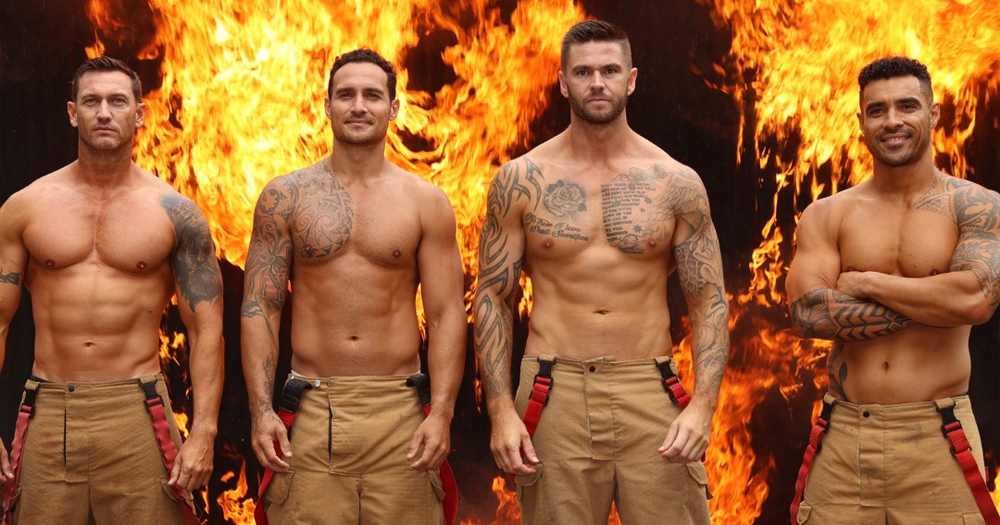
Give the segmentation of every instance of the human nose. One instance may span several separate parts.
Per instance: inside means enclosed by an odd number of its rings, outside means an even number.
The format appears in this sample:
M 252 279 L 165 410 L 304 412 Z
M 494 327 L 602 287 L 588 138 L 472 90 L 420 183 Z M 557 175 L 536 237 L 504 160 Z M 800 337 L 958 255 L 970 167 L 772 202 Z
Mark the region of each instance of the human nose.
M 109 103 L 106 101 L 101 101 L 97 107 L 97 117 L 102 120 L 111 119 L 111 112 Z
M 599 89 L 605 87 L 605 82 L 603 76 L 600 72 L 594 72 L 591 76 L 591 87 L 595 89 Z
M 358 95 L 352 98 L 350 105 L 350 111 L 353 113 L 367 113 L 367 107 L 365 106 L 363 96 Z
M 894 108 L 891 108 L 886 111 L 886 116 L 884 125 L 888 128 L 896 128 L 901 127 L 903 123 L 900 112 Z

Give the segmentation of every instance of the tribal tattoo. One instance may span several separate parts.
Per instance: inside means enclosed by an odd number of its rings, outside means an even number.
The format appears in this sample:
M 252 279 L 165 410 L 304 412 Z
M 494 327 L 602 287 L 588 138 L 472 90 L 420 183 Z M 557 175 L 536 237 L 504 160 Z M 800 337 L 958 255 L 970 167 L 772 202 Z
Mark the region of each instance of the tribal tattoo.
M 219 299 L 222 293 L 222 280 L 208 223 L 196 205 L 189 199 L 179 194 L 170 192 L 161 199 L 161 205 L 173 223 L 178 243 L 173 255 L 173 267 L 180 294 L 192 311 L 203 301 L 212 302 Z
M 523 246 L 517 254 L 512 251 L 511 234 L 515 227 L 520 234 L 521 225 L 518 202 L 524 199 L 532 212 L 537 210 L 542 192 L 544 177 L 538 167 L 526 158 L 521 161 L 510 162 L 504 165 L 494 178 L 487 195 L 487 210 L 479 241 L 479 279 L 474 303 L 476 321 L 474 325 L 475 350 L 482 366 L 487 399 L 511 394 L 510 368 L 514 303 L 518 289 L 523 257 Z
M 950 271 L 971 271 L 976 277 L 983 293 L 988 299 L 991 307 L 995 309 L 1000 301 L 1000 235 L 998 224 L 1000 209 L 1000 195 L 967 181 L 948 177 L 949 184 L 953 189 L 953 203 L 955 216 L 960 230 L 960 238 L 951 261 Z
M 827 366 L 829 385 L 829 390 L 836 396 L 843 400 L 848 401 L 844 387 L 848 374 L 848 368 L 846 362 L 841 362 L 838 370 L 837 363 L 843 351 L 843 342 L 838 341 L 834 343 L 827 357 Z
M 835 290 L 820 288 L 803 295 L 791 304 L 793 324 L 799 334 L 805 337 L 828 339 L 836 341 L 865 341 L 891 334 L 915 324 L 913 320 L 880 304 L 853 297 Z

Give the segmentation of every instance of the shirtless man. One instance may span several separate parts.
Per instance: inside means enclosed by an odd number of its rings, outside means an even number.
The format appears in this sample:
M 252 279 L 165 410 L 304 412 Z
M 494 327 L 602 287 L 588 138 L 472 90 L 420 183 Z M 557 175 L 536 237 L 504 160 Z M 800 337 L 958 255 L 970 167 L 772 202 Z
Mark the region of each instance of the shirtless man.
M 606 524 L 613 499 L 624 524 L 709 523 L 706 472 L 700 460 L 709 443 L 711 423 L 729 353 L 728 314 L 717 235 L 711 219 L 706 192 L 698 175 L 628 128 L 624 107 L 637 79 L 626 34 L 608 22 L 586 21 L 573 26 L 564 37 L 559 84 L 572 109 L 570 125 L 565 131 L 500 169 L 490 187 L 479 251 L 479 284 L 475 299 L 475 341 L 492 423 L 491 449 L 498 467 L 515 476 L 523 523 Z M 668 276 L 676 269 L 691 314 L 695 385 L 688 407 L 683 409 L 664 392 L 663 381 L 674 374 L 667 297 Z M 522 268 L 531 279 L 534 301 L 516 401 L 511 399 L 511 371 L 513 304 Z M 521 418 L 528 411 L 533 377 L 551 361 L 551 391 L 533 437 Z M 689 398 L 676 392 L 681 403 Z
M 253 425 L 252 446 L 262 466 L 276 473 L 261 502 L 271 523 L 441 524 L 442 520 L 440 468 L 450 450 L 450 423 L 464 365 L 466 322 L 463 300 L 463 274 L 456 239 L 456 222 L 448 197 L 437 187 L 389 162 L 384 156 L 386 133 L 399 108 L 394 67 L 371 49 L 361 49 L 338 56 L 331 71 L 325 108 L 335 136 L 332 155 L 311 166 L 274 179 L 264 189 L 257 204 L 246 269 L 242 334 L 243 354 Z M 307 382 L 290 438 L 272 406 L 281 311 L 292 279 L 292 369 L 285 397 L 293 379 Z M 406 387 L 407 377 L 420 371 L 418 352 L 422 344 L 414 302 L 419 284 L 427 321 L 428 367 L 433 386 L 432 410 L 426 420 L 413 388 Z
M 22 414 L 33 399 L 35 412 L 26 433 L 20 419 L 11 457 L 0 447 L 6 504 L 17 524 L 180 524 L 194 517 L 178 499 L 207 483 L 212 470 L 214 440 L 223 380 L 222 281 L 207 221 L 192 201 L 131 161 L 134 135 L 144 120 L 139 76 L 118 60 L 102 57 L 87 61 L 76 71 L 67 108 L 70 123 L 79 130 L 78 161 L 39 179 L 10 198 L 0 210 L 0 364 L 6 354 L 6 331 L 17 307 L 23 284 L 31 292 L 35 333 L 33 376 L 26 382 Z M 190 374 L 194 400 L 193 422 L 188 440 L 182 446 L 159 365 L 159 327 L 164 310 L 174 293 L 190 344 Z M 170 433 L 155 433 L 151 414 L 162 413 Z M 170 471 L 166 468 L 162 446 L 180 448 Z
M 1000 196 L 971 182 L 948 176 L 935 168 L 930 140 L 940 115 L 926 67 L 911 59 L 895 57 L 878 59 L 861 70 L 859 124 L 875 164 L 872 179 L 812 204 L 802 213 L 797 232 L 797 250 L 786 280 L 792 320 L 799 335 L 835 341 L 828 360 L 830 382 L 822 421 L 830 424 L 811 469 L 801 471 L 792 523 L 837 523 L 962 524 L 964 516 L 979 514 L 971 491 L 941 429 L 942 417 L 951 412 L 961 422 L 982 475 L 982 451 L 967 393 L 970 375 L 969 335 L 971 326 L 988 321 L 1000 299 L 1000 245 Z

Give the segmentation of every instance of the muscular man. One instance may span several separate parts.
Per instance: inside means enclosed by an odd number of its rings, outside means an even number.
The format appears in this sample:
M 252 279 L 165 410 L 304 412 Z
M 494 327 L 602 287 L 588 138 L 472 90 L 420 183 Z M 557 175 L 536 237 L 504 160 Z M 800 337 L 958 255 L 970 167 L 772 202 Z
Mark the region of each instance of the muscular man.
M 475 344 L 486 389 L 492 428 L 491 447 L 498 467 L 515 476 L 523 523 L 606 524 L 613 499 L 624 524 L 709 522 L 706 472 L 700 460 L 709 443 L 711 422 L 728 356 L 727 299 L 724 289 L 719 247 L 704 187 L 697 174 L 628 128 L 624 107 L 637 79 L 626 34 L 619 28 L 603 21 L 586 21 L 573 26 L 563 38 L 559 88 L 572 107 L 570 125 L 564 132 L 502 167 L 491 184 L 479 250 L 479 284 L 475 299 Z M 682 408 L 665 393 L 662 383 L 674 374 L 667 294 L 668 276 L 676 269 L 690 312 L 696 382 L 689 406 Z M 531 279 L 534 301 L 516 401 L 511 400 L 511 369 L 513 304 L 522 268 Z M 551 392 L 532 437 L 521 418 L 528 410 L 533 378 L 540 369 L 543 382 L 552 357 Z
M 6 451 L 0 446 L 6 502 L 15 524 L 143 524 L 184 523 L 185 508 L 177 500 L 206 483 L 211 473 L 223 374 L 221 277 L 207 221 L 193 202 L 131 161 L 134 135 L 144 119 L 139 76 L 118 60 L 102 57 L 86 61 L 75 74 L 67 107 L 70 122 L 79 131 L 78 160 L 39 179 L 10 198 L 0 210 L 0 364 L 6 354 L 6 330 L 17 308 L 22 284 L 31 292 L 35 331 L 34 364 L 21 406 L 34 404 L 34 414 L 26 431 L 19 420 L 18 433 L 26 435 L 22 445 L 16 438 L 10 464 Z M 190 345 L 190 374 L 194 400 L 193 422 L 188 440 L 182 446 L 159 365 L 159 327 L 164 308 L 175 293 Z M 180 449 L 170 471 L 166 467 L 161 447 Z M 158 434 L 150 416 L 163 413 Z
M 457 245 L 455 215 L 445 194 L 433 185 L 389 162 L 384 156 L 386 133 L 399 108 L 394 67 L 371 49 L 361 49 L 338 56 L 332 68 L 324 107 L 334 134 L 333 154 L 311 166 L 274 179 L 262 191 L 256 209 L 246 269 L 242 330 L 243 354 L 253 422 L 252 446 L 262 466 L 276 473 L 261 502 L 271 523 L 433 524 L 442 522 L 440 467 L 450 450 L 450 423 L 464 365 L 466 322 L 463 301 L 463 274 Z M 287 430 L 272 408 L 280 316 L 291 278 L 292 369 L 285 397 L 293 379 L 308 382 L 289 439 Z M 407 377 L 420 371 L 421 338 L 414 301 L 419 284 L 427 322 L 428 366 L 433 386 L 432 410 L 426 420 L 415 391 L 406 385 Z
M 971 326 L 989 320 L 1000 298 L 1000 247 L 1000 196 L 975 184 L 943 174 L 934 167 L 930 135 L 940 116 L 927 69 L 917 61 L 899 57 L 876 59 L 860 72 L 860 127 L 874 162 L 873 176 L 861 184 L 811 204 L 803 213 L 797 229 L 797 251 L 786 279 L 792 320 L 799 335 L 835 341 L 828 359 L 830 381 L 823 421 L 830 425 L 810 472 L 804 466 L 800 484 L 806 481 L 803 502 L 792 517 L 793 523 L 835 523 L 962 524 L 965 517 L 978 515 L 973 495 L 941 429 L 943 417 L 951 412 L 960 421 L 981 471 L 982 450 L 967 392 L 970 375 L 969 335 Z

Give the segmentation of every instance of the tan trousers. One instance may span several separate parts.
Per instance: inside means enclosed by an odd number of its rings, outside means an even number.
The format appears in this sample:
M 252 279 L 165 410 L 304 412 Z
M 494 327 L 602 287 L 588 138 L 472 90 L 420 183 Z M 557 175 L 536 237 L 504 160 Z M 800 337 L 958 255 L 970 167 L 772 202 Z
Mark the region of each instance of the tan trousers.
M 586 525 L 606 525 L 613 500 L 624 525 L 669 524 L 709 524 L 707 474 L 701 462 L 670 463 L 658 453 L 670 424 L 680 413 L 680 408 L 672 402 L 662 386 L 660 373 L 653 359 L 622 361 L 600 358 L 584 361 L 559 358 L 552 370 L 553 384 L 548 403 L 543 410 L 532 442 L 541 463 L 534 475 L 516 477 L 523 524 L 534 525 L 563 524 Z M 522 360 L 520 382 L 515 404 L 519 414 L 523 417 L 538 366 L 537 356 L 526 356 Z
M 291 431 L 292 456 L 288 473 L 276 473 L 264 497 L 268 503 L 267 514 L 270 525 L 295 524 L 434 525 L 443 523 L 442 499 L 444 495 L 438 471 L 415 471 L 408 467 L 414 460 L 407 459 L 406 453 L 414 433 L 425 417 L 415 390 L 405 385 L 406 376 L 369 376 L 318 378 L 295 376 L 312 384 L 313 388 L 305 391 Z
M 137 378 L 104 382 L 56 384 L 29 380 L 25 388 L 38 387 L 34 416 L 29 423 L 25 441 L 19 488 L 14 500 L 13 524 L 18 525 L 111 525 L 125 523 L 132 525 L 184 525 L 181 509 L 166 481 L 168 477 L 152 426 L 151 418 L 144 405 L 145 398 Z M 168 392 L 161 376 L 156 376 L 158 393 L 163 398 L 174 443 L 180 448 L 181 440 L 170 408 Z
M 836 400 L 828 429 L 822 440 L 822 447 L 816 455 L 806 483 L 803 500 L 796 519 L 799 524 L 838 524 L 959 525 L 984 523 L 958 461 L 951 455 L 949 442 L 941 431 L 942 420 L 934 401 L 891 405 L 860 405 Z M 955 397 L 955 414 L 961 423 L 981 470 L 983 470 L 983 453 L 980 438 L 968 396 Z

